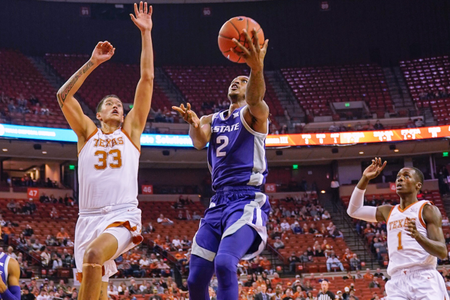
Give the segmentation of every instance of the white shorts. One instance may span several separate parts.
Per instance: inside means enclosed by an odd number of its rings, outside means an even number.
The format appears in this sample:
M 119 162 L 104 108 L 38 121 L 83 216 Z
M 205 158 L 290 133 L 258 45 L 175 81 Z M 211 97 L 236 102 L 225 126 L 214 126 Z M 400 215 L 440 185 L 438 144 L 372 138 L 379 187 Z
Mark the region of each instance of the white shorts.
M 446 287 L 443 279 L 439 272 L 435 269 L 425 269 L 410 270 L 410 269 L 401 270 L 392 275 L 391 280 L 388 281 L 385 286 L 388 300 L 447 300 L 449 299 Z
M 108 282 L 108 279 L 118 271 L 114 259 L 140 243 L 143 239 L 141 235 L 141 210 L 136 207 L 128 205 L 107 206 L 100 209 L 80 211 L 75 231 L 75 239 L 74 256 L 78 274 L 77 279 L 81 280 L 84 253 L 91 242 L 104 233 L 108 233 L 114 236 L 118 242 L 118 248 L 114 256 L 109 260 L 104 263 L 104 273 L 102 277 L 102 282 Z

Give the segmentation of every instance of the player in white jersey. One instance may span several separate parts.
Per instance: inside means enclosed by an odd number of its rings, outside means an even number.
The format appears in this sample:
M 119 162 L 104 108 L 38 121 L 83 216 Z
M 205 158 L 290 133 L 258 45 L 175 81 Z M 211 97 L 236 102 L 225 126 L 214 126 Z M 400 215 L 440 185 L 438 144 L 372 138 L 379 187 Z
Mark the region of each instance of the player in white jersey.
M 153 62 L 153 51 L 151 34 L 152 26 L 152 7 L 141 2 L 134 5 L 135 15 L 130 14 L 131 19 L 141 32 L 142 46 L 140 68 L 141 66 L 141 76 L 136 89 L 133 108 L 125 118 L 122 102 L 116 95 L 109 95 L 103 98 L 98 105 L 96 117 L 101 122 L 101 128 L 97 128 L 93 121 L 84 114 L 74 95 L 92 71 L 113 56 L 115 49 L 109 42 L 99 42 L 95 48 L 91 57 L 58 91 L 57 98 L 66 119 L 78 137 L 79 171 L 80 192 L 79 197 L 80 212 L 75 233 L 75 254 L 78 278 L 82 280 L 78 299 L 87 300 L 107 299 L 108 278 L 117 271 L 113 259 L 142 241 L 141 231 L 141 212 L 137 207 L 137 178 L 140 150 L 140 138 L 145 126 L 150 109 L 153 90 L 154 67 Z
M 361 179 L 354 190 L 351 197 L 347 212 L 351 217 L 371 222 L 386 222 L 389 254 L 389 263 L 387 272 L 392 277 L 385 286 L 388 300 L 427 300 L 449 299 L 442 276 L 436 271 L 437 257 L 444 260 L 447 256 L 447 250 L 442 229 L 442 217 L 439 209 L 427 200 L 417 201 L 417 195 L 423 184 L 423 174 L 419 169 L 411 167 L 404 167 L 398 172 L 396 180 L 396 191 L 400 198 L 400 204 L 394 206 L 390 205 L 384 205 L 377 207 L 363 206 L 364 192 L 370 180 L 378 176 L 385 167 L 387 162 L 382 163 L 381 158 L 374 158 L 370 166 L 365 169 Z

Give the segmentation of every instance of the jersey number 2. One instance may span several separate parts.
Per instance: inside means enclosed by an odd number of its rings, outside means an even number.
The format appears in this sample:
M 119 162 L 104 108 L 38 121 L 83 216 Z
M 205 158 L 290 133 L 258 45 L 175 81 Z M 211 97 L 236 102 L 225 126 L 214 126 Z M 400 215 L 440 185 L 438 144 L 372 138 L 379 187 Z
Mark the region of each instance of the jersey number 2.
M 227 136 L 223 135 L 217 137 L 216 142 L 217 145 L 221 144 L 216 150 L 216 157 L 221 157 L 226 156 L 226 152 L 225 151 L 221 151 L 228 145 L 229 141 L 229 139 Z
M 107 152 L 100 150 L 99 150 L 95 152 L 95 156 L 99 156 L 99 164 L 94 165 L 94 167 L 98 170 L 102 170 L 106 168 L 107 166 L 107 158 L 108 154 L 113 156 L 113 161 L 116 161 L 116 163 L 111 163 L 108 165 L 112 168 L 120 168 L 122 165 L 121 151 L 117 149 L 114 149 Z

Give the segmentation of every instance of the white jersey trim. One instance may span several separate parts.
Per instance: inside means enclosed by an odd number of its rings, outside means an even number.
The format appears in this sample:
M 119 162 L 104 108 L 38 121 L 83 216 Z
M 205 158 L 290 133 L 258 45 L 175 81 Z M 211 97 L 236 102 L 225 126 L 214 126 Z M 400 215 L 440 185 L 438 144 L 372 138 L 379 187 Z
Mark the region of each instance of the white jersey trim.
M 269 129 L 268 122 L 267 123 L 266 133 L 261 133 L 254 130 L 251 127 L 246 121 L 244 117 L 244 110 L 248 109 L 248 107 L 246 104 L 240 111 L 240 118 L 242 123 L 247 130 L 249 132 L 253 135 L 260 138 L 265 138 L 268 134 Z

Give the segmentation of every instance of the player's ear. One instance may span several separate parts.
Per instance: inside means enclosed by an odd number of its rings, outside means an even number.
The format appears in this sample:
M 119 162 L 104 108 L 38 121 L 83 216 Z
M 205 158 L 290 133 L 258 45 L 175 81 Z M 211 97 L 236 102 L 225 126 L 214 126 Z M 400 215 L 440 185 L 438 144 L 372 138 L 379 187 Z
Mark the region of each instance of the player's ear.
M 422 183 L 421 182 L 417 182 L 416 184 L 416 188 L 419 192 L 420 191 L 422 187 Z
M 97 112 L 96 115 L 97 120 L 102 121 L 102 120 L 101 116 L 99 112 Z

